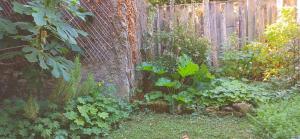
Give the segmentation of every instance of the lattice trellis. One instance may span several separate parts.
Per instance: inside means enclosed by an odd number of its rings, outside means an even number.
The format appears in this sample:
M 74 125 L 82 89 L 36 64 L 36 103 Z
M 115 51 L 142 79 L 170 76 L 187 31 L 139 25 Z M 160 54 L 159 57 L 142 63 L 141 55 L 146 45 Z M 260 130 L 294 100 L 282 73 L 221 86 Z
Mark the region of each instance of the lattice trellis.
M 75 27 L 85 31 L 89 34 L 88 37 L 82 37 L 77 39 L 79 46 L 85 51 L 84 56 L 84 62 L 89 63 L 94 62 L 101 63 L 108 60 L 110 51 L 113 47 L 113 43 L 116 30 L 114 24 L 113 20 L 114 16 L 113 4 L 111 0 L 80 0 L 81 6 L 94 14 L 92 21 L 86 23 L 78 19 L 73 17 L 71 14 L 66 11 L 63 12 L 66 19 Z M 13 14 L 11 2 L 10 0 L 0 0 L 0 6 L 4 9 L 0 13 L 1 17 L 9 18 L 13 20 L 17 21 L 21 19 L 21 17 Z M 19 2 L 24 3 L 29 0 L 16 0 Z

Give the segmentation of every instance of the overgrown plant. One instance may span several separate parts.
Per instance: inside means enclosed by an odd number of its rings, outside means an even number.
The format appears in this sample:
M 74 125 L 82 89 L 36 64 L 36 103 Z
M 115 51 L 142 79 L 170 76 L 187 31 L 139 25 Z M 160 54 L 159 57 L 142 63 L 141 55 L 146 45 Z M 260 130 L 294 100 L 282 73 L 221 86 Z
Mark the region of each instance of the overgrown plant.
M 79 5 L 79 0 L 34 0 L 23 4 L 16 2 L 12 2 L 14 12 L 22 16 L 21 21 L 15 22 L 0 17 L 0 37 L 1 41 L 11 40 L 11 42 L 18 42 L 10 46 L 5 46 L 12 52 L 5 53 L 1 59 L 6 58 L 11 58 L 17 55 L 24 56 L 29 62 L 36 63 L 44 70 L 51 70 L 52 75 L 57 78 L 62 76 L 66 81 L 70 80 L 70 70 L 73 66 L 73 62 L 66 58 L 66 54 L 70 51 L 77 52 L 81 52 L 81 50 L 78 46 L 76 40 L 80 35 L 87 36 L 87 33 L 74 27 L 63 18 L 63 8 L 76 17 L 85 20 L 85 17 L 92 14 L 83 10 Z M 22 50 L 16 48 L 22 47 Z
M 209 41 L 207 39 L 197 36 L 193 33 L 192 33 L 181 25 L 177 25 L 172 31 L 162 31 L 155 34 L 154 33 L 155 40 L 163 46 L 162 53 L 164 55 L 168 55 L 172 56 L 173 55 L 176 57 L 185 54 L 191 57 L 195 63 L 199 64 L 197 65 L 205 64 L 207 59 L 207 53 L 210 47 Z
M 53 102 L 61 104 L 67 102 L 72 99 L 76 97 L 81 95 L 80 92 L 84 91 L 86 91 L 80 88 L 80 84 L 82 77 L 81 68 L 81 64 L 78 56 L 75 59 L 74 68 L 70 71 L 71 75 L 70 74 L 70 79 L 67 83 L 66 81 L 61 79 L 59 80 L 58 81 L 51 95 L 50 96 L 50 100 L 54 101 Z M 90 81 L 90 79 L 83 83 L 86 84 L 88 84 L 85 82 Z M 88 89 L 90 88 L 85 88 Z
M 52 138 L 58 138 L 63 139 L 72 138 L 87 138 L 96 137 L 94 138 L 105 136 L 113 129 L 117 128 L 120 121 L 128 117 L 130 110 L 129 105 L 121 100 L 116 99 L 107 94 L 113 90 L 113 89 L 102 83 L 96 83 L 91 73 L 86 81 L 84 81 L 76 87 L 76 97 L 69 97 L 66 101 L 64 97 L 66 92 L 60 94 L 62 98 L 56 98 L 65 101 L 62 106 L 61 103 L 52 103 L 57 101 L 38 100 L 31 96 L 27 101 L 16 99 L 18 100 L 9 99 L 0 103 L 1 108 L 0 112 L 0 138 L 39 138 L 43 139 Z M 68 87 L 73 86 L 68 83 L 75 83 L 73 82 L 64 82 L 64 84 Z M 76 74 L 73 71 L 72 74 Z
M 152 75 L 154 82 L 155 89 L 151 92 L 145 95 L 146 100 L 149 102 L 159 100 L 163 100 L 168 102 L 171 107 L 171 111 L 174 111 L 175 106 L 179 104 L 188 104 L 190 103 L 189 99 L 190 95 L 183 95 L 188 93 L 193 90 L 192 86 L 202 79 L 207 78 L 208 81 L 212 76 L 208 71 L 205 65 L 202 65 L 201 68 L 196 64 L 193 61 L 190 57 L 184 54 L 185 55 L 180 56 L 177 61 L 177 65 L 175 69 L 171 69 L 169 70 L 163 66 L 145 62 L 141 64 L 138 68 L 139 70 L 148 72 L 152 73 Z M 203 71 L 203 73 L 199 73 L 199 71 Z M 203 74 L 203 78 L 199 77 Z
M 274 77 L 280 77 L 292 79 L 296 78 L 295 70 L 296 70 L 294 65 L 298 59 L 297 60 L 298 51 L 298 47 L 293 44 L 294 40 L 299 38 L 300 28 L 295 19 L 295 8 L 284 8 L 281 12 L 281 17 L 273 24 L 268 26 L 265 31 L 264 36 L 265 41 L 259 42 L 253 42 L 245 46 L 241 51 L 237 50 L 230 51 L 226 53 L 223 62 L 223 67 L 220 73 L 225 73 L 222 75 L 227 75 L 237 77 L 243 77 L 251 79 L 260 80 L 268 80 Z
M 108 97 L 98 92 L 95 92 L 91 95 L 79 97 L 76 100 L 72 101 L 66 106 L 64 115 L 70 122 L 69 128 L 73 135 L 73 136 L 88 137 L 92 137 L 107 136 L 111 129 L 117 126 L 122 119 L 127 118 L 129 113 L 123 108 L 121 106 L 115 99 Z
M 254 115 L 249 115 L 249 118 L 253 126 L 253 128 L 255 132 L 256 133 L 263 138 L 270 139 L 279 139 L 298 138 L 300 133 L 300 114 L 299 110 L 300 102 L 300 96 L 295 97 L 288 100 L 283 100 L 279 101 L 279 102 L 266 104 L 261 106 L 256 110 L 256 114 Z

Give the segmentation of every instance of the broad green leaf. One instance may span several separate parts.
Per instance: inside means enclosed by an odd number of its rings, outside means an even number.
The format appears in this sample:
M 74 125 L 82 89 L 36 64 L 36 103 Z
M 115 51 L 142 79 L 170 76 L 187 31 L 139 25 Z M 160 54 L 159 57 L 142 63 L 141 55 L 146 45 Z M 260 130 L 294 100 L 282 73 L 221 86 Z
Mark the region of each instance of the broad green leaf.
M 32 47 L 25 47 L 21 50 L 23 50 L 23 52 L 27 53 L 25 54 L 25 58 L 30 62 L 38 62 L 38 50 Z
M 179 81 L 171 81 L 170 79 L 164 78 L 159 78 L 161 79 L 157 79 L 159 80 L 155 82 L 155 86 L 165 87 L 178 89 L 179 87 L 180 89 L 181 85 Z
M 160 99 L 164 97 L 164 94 L 160 91 L 156 91 L 148 93 L 145 95 L 145 97 L 146 101 L 150 102 L 148 101 L 154 101 Z
M 75 123 L 80 126 L 84 126 L 85 123 L 83 119 L 82 118 L 78 118 L 74 120 Z
M 51 70 L 52 75 L 56 78 L 60 77 L 60 74 L 59 69 L 55 60 L 51 58 L 48 58 L 47 63 L 49 65 L 52 67 L 52 72 Z
M 6 34 L 4 33 L 13 34 L 17 34 L 17 30 L 15 24 L 11 21 L 6 19 L 0 18 L 0 32 L 4 32 L 3 36 L 4 35 L 8 35 Z
M 26 30 L 36 35 L 38 32 L 34 25 L 32 23 L 26 22 L 16 22 L 15 25 L 19 28 L 23 30 Z
M 179 63 L 177 71 L 178 71 L 178 72 L 181 76 L 182 77 L 184 78 L 188 76 L 196 74 L 199 70 L 199 66 L 193 62 L 191 58 L 186 55 L 182 55 L 184 56 L 180 56 L 179 59 Z
M 212 75 L 206 65 L 202 64 L 200 67 L 199 71 L 195 74 L 195 79 L 196 77 L 198 81 L 204 82 L 208 82 L 214 79 L 215 77 L 216 76 Z
M 46 14 L 44 10 L 39 10 L 35 13 L 32 13 L 33 19 L 34 17 L 34 23 L 35 21 L 36 25 L 40 26 L 44 26 L 47 25 L 47 21 L 45 19 L 45 15 L 46 17 L 45 13 Z
M 16 2 L 11 3 L 13 4 L 13 10 L 17 13 L 22 14 L 31 15 L 32 11 L 32 9 L 26 5 Z
M 48 65 L 47 67 L 45 60 L 46 60 L 44 56 L 45 55 L 43 55 L 40 53 L 38 54 L 39 64 L 42 69 L 48 69 Z
M 144 62 L 137 67 L 138 70 L 152 72 L 160 75 L 165 73 L 167 72 L 165 68 L 160 66 L 157 66 L 153 64 L 146 62 Z
M 77 118 L 77 114 L 73 111 L 69 111 L 71 112 L 64 113 L 64 115 L 67 119 L 72 120 L 76 119 Z
M 70 47 L 72 50 L 72 51 L 77 52 L 81 52 L 82 50 L 79 46 L 75 44 L 71 44 Z
M 106 112 L 100 112 L 97 114 L 100 118 L 104 119 L 108 118 L 109 114 Z

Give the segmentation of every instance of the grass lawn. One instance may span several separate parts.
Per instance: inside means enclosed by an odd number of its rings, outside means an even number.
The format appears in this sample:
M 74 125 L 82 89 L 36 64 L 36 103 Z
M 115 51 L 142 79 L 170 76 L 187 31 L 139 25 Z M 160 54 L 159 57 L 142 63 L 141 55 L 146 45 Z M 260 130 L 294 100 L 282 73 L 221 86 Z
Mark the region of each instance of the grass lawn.
M 229 116 L 225 117 L 209 116 L 193 116 L 189 115 L 185 116 L 172 115 L 162 114 L 138 114 L 140 115 L 133 116 L 132 119 L 126 122 L 122 123 L 120 128 L 112 133 L 107 139 L 181 139 L 185 134 L 189 136 L 189 139 L 258 139 L 251 132 L 249 124 L 245 118 L 240 118 Z

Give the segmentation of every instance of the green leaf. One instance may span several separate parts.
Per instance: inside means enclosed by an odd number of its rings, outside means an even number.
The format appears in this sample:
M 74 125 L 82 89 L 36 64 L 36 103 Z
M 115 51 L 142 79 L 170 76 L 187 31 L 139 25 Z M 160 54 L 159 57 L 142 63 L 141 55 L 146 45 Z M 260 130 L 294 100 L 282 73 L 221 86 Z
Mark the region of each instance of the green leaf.
M 35 27 L 32 23 L 26 22 L 16 22 L 15 25 L 22 30 L 26 30 L 34 34 L 35 36 L 38 32 L 37 29 Z
M 159 78 L 161 79 L 157 79 L 159 80 L 155 82 L 155 86 L 164 87 L 173 88 L 177 89 L 181 87 L 181 85 L 179 81 L 171 81 L 170 79 L 164 78 Z
M 146 101 L 151 102 L 149 101 L 154 101 L 160 99 L 164 97 L 164 94 L 160 91 L 153 91 L 155 92 L 147 93 L 145 96 Z
M 100 118 L 104 119 L 108 118 L 109 114 L 106 112 L 100 112 L 97 114 Z
M 6 19 L 0 18 L 0 32 L 3 31 L 4 33 L 3 35 L 8 35 L 6 34 L 5 33 L 11 34 L 15 35 L 13 34 L 17 34 L 17 32 L 16 25 L 11 21 Z
M 75 123 L 80 126 L 84 126 L 85 123 L 83 119 L 82 118 L 78 118 L 74 120 Z
M 67 119 L 72 120 L 76 119 L 77 118 L 77 114 L 73 111 L 69 111 L 71 112 L 64 113 L 64 115 Z
M 22 14 L 31 15 L 32 11 L 32 9 L 26 5 L 16 2 L 11 3 L 13 4 L 13 10 L 17 13 Z
M 32 47 L 25 47 L 21 50 L 26 53 L 25 56 L 25 57 L 28 61 L 33 63 L 34 62 L 38 62 L 38 50 Z
M 44 10 L 38 10 L 37 13 L 32 13 L 33 19 L 34 17 L 34 23 L 35 21 L 36 25 L 40 26 L 44 26 L 47 25 L 47 21 L 45 19 L 45 14 L 46 14 Z
M 140 64 L 137 68 L 138 70 L 143 71 L 153 72 L 160 75 L 165 73 L 167 72 L 165 68 L 160 66 L 157 66 L 147 62 L 144 62 Z
M 193 62 L 191 58 L 184 54 L 184 55 L 179 57 L 179 63 L 177 71 L 178 71 L 178 72 L 181 76 L 182 77 L 184 78 L 188 76 L 196 74 L 199 70 L 199 66 Z
M 40 53 L 38 54 L 39 64 L 42 69 L 48 69 L 48 67 L 45 62 L 45 58 L 44 55 L 43 55 Z
M 57 34 L 60 38 L 66 42 L 71 44 L 75 44 L 75 45 L 77 44 L 76 39 L 78 37 L 78 33 L 76 29 L 75 29 L 71 26 L 69 24 L 61 23 L 54 23 L 54 26 L 55 24 L 57 30 Z

